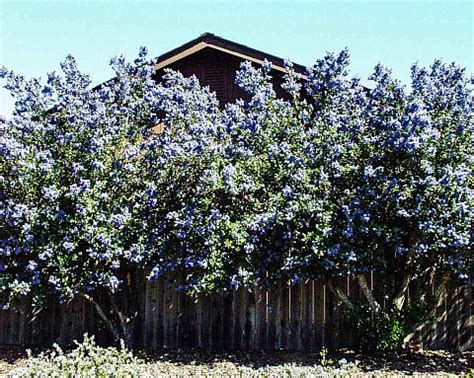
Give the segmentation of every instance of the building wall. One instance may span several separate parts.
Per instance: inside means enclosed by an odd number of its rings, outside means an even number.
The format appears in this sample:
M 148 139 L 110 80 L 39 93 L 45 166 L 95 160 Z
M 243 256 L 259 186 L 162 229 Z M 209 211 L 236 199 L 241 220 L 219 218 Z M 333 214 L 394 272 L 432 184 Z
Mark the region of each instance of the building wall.
M 179 71 L 186 77 L 195 75 L 203 86 L 209 86 L 212 91 L 216 92 L 217 97 L 222 107 L 227 103 L 231 103 L 240 98 L 248 99 L 246 93 L 239 88 L 235 83 L 235 77 L 240 65 L 244 60 L 217 50 L 210 48 L 206 48 L 189 56 L 171 64 L 166 67 Z M 283 80 L 282 72 L 274 70 L 272 72 L 274 87 L 278 96 L 283 98 L 287 96 L 281 88 Z M 159 81 L 165 71 L 164 70 L 160 69 L 156 76 Z

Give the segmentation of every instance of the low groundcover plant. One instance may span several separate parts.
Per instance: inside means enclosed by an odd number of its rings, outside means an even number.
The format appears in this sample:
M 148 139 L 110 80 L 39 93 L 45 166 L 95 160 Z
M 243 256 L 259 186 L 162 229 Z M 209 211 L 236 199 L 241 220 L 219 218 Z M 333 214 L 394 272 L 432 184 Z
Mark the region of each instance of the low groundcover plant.
M 161 359 L 145 361 L 134 356 L 132 352 L 127 350 L 123 342 L 120 348 L 109 347 L 105 348 L 96 345 L 94 338 L 85 334 L 82 343 L 75 341 L 76 347 L 68 352 L 64 352 L 56 343 L 52 350 L 35 356 L 28 349 L 28 359 L 25 367 L 18 368 L 9 374 L 14 377 L 77 377 L 81 378 L 130 377 L 174 376 L 179 373 L 180 364 L 159 360 Z M 296 376 L 333 377 L 344 376 L 358 372 L 358 361 L 349 362 L 344 359 L 335 361 L 327 357 L 327 352 L 324 348 L 320 354 L 321 360 L 315 360 L 314 365 L 302 365 L 295 362 L 291 363 L 271 364 L 259 367 L 248 366 L 248 360 L 244 359 L 236 364 L 229 365 L 216 363 L 202 365 L 200 369 L 193 370 L 186 370 L 195 365 L 184 366 L 185 371 L 193 376 L 230 376 L 237 375 L 245 377 L 291 377 Z
M 82 343 L 75 341 L 76 347 L 69 352 L 65 352 L 55 343 L 51 352 L 44 352 L 34 357 L 31 355 L 31 351 L 28 351 L 28 359 L 26 367 L 17 369 L 12 375 L 19 377 L 81 377 L 85 378 L 96 377 L 100 378 L 105 377 L 130 377 L 143 376 L 145 373 L 145 366 L 144 361 L 134 356 L 132 352 L 126 349 L 123 343 L 119 349 L 113 347 L 105 348 L 96 345 L 93 335 L 90 337 L 86 334 Z

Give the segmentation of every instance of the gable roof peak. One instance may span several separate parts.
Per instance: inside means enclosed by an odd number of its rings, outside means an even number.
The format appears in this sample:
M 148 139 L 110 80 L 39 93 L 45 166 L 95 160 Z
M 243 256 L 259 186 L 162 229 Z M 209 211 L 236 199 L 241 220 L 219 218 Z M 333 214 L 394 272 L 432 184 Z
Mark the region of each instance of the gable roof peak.
M 217 36 L 213 33 L 209 32 L 205 32 L 201 34 L 200 37 Z
M 272 63 L 274 69 L 279 71 L 286 72 L 284 68 L 284 59 L 275 56 L 247 46 L 221 37 L 209 32 L 205 32 L 198 37 L 156 58 L 155 68 L 158 69 L 165 67 L 171 63 L 181 59 L 205 48 L 212 48 L 227 54 L 233 55 L 239 57 L 244 60 L 248 60 L 261 65 L 265 59 Z M 306 67 L 302 65 L 294 63 L 293 67 L 297 73 L 306 74 Z

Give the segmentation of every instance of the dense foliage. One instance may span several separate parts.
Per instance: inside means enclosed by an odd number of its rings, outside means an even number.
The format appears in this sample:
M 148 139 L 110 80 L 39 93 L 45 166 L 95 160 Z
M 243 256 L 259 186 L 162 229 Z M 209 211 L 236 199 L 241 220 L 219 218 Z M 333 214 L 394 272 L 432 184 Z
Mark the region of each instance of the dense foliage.
M 143 270 L 151 280 L 163 276 L 180 280 L 180 289 L 201 292 L 264 284 L 283 278 L 295 283 L 304 278 L 323 278 L 349 309 L 355 307 L 336 284 L 336 277 L 349 274 L 357 278 L 371 309 L 385 317 L 403 311 L 408 285 L 419 282 L 430 285 L 437 275 L 443 277 L 441 287 L 452 278 L 467 281 L 472 274 L 472 254 L 474 206 L 474 129 L 472 121 L 472 84 L 462 67 L 437 61 L 429 68 L 413 67 L 410 92 L 391 76 L 390 70 L 378 65 L 371 77 L 375 87 L 369 91 L 348 75 L 348 51 L 324 56 L 301 77 L 288 61 L 284 85 L 285 99 L 277 98 L 271 79 L 272 67 L 267 61 L 260 69 L 244 62 L 235 79 L 249 97 L 220 109 L 214 93 L 201 86 L 195 77 L 188 78 L 169 70 L 160 84 L 153 79 L 154 70 L 143 48 L 133 65 L 120 57 L 112 60 L 115 78 L 91 90 L 89 78 L 80 72 L 71 56 L 62 65 L 63 75 L 49 73 L 46 82 L 26 79 L 3 68 L 0 72 L 16 101 L 13 117 L 0 122 L 0 288 L 10 300 L 31 294 L 38 304 L 51 292 L 64 301 L 79 295 L 92 302 L 116 338 L 132 339 L 130 330 L 136 309 L 132 294 Z M 387 308 L 382 309 L 366 280 L 369 270 L 384 276 Z M 436 304 L 427 289 L 419 299 Z M 153 132 L 149 127 L 160 123 L 162 132 Z
M 374 311 L 370 303 L 365 299 L 353 302 L 352 308 L 345 310 L 342 331 L 347 338 L 352 347 L 361 350 L 371 352 L 387 353 L 400 351 L 403 347 L 408 345 L 404 345 L 406 336 L 411 334 L 414 327 L 421 322 L 433 320 L 427 316 L 428 310 L 426 302 L 421 300 L 417 296 L 413 296 L 401 310 L 395 309 L 391 309 L 384 311 Z M 416 345 L 420 345 L 414 340 L 406 340 L 411 341 Z

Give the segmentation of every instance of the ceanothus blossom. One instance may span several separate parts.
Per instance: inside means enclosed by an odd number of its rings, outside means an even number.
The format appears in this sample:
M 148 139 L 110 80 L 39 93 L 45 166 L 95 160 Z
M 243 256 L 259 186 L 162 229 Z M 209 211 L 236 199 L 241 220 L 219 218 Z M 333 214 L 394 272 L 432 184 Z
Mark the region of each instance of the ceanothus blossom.
M 0 176 L 4 178 L 0 185 L 0 259 L 2 270 L 1 286 L 12 298 L 18 294 L 41 295 L 51 293 L 66 301 L 79 294 L 92 301 L 98 290 L 107 289 L 114 293 L 121 288 L 128 273 L 145 260 L 148 253 L 149 238 L 140 235 L 146 221 L 142 216 L 141 200 L 144 189 L 134 164 L 139 165 L 140 153 L 139 143 L 150 138 L 149 128 L 157 118 L 159 96 L 143 98 L 144 93 L 158 93 L 158 84 L 152 77 L 154 69 L 145 59 L 145 51 L 141 50 L 137 61 L 130 65 L 121 56 L 111 61 L 116 78 L 92 90 L 88 76 L 80 72 L 73 57 L 68 57 L 61 65 L 62 75 L 54 72 L 47 75 L 46 81 L 28 80 L 5 69 L 1 69 L 1 75 L 16 101 L 13 116 L 0 122 Z M 127 336 L 115 329 L 114 336 Z M 130 251 L 126 257 L 123 250 Z
M 196 79 L 168 69 L 160 83 L 154 79 L 154 68 L 142 48 L 136 61 L 129 63 L 121 56 L 111 60 L 115 78 L 93 89 L 88 76 L 81 73 L 71 56 L 61 66 L 63 73 L 48 73 L 46 81 L 28 80 L 3 68 L 0 74 L 17 101 L 12 119 L 0 119 L 0 289 L 14 296 L 53 294 L 66 301 L 78 295 L 111 311 L 104 318 L 115 338 L 129 338 L 135 312 L 125 298 L 131 298 L 138 275 L 179 281 L 179 288 L 196 292 L 231 289 L 284 279 L 295 285 L 305 278 L 322 278 L 336 294 L 337 277 L 349 274 L 361 278 L 370 271 L 390 278 L 388 305 L 398 306 L 408 282 L 430 280 L 438 272 L 470 278 L 474 213 L 472 97 L 472 84 L 462 68 L 437 61 L 429 68 L 413 67 L 411 91 L 392 78 L 391 71 L 378 64 L 370 78 L 375 84 L 370 91 L 348 75 L 349 52 L 328 53 L 300 76 L 287 61 L 282 88 L 288 95 L 278 99 L 272 82 L 272 64 L 242 63 L 235 80 L 248 96 L 220 109 L 216 96 Z M 109 301 L 101 302 L 101 293 L 108 294 Z M 153 125 L 160 125 L 160 132 L 151 132 Z

